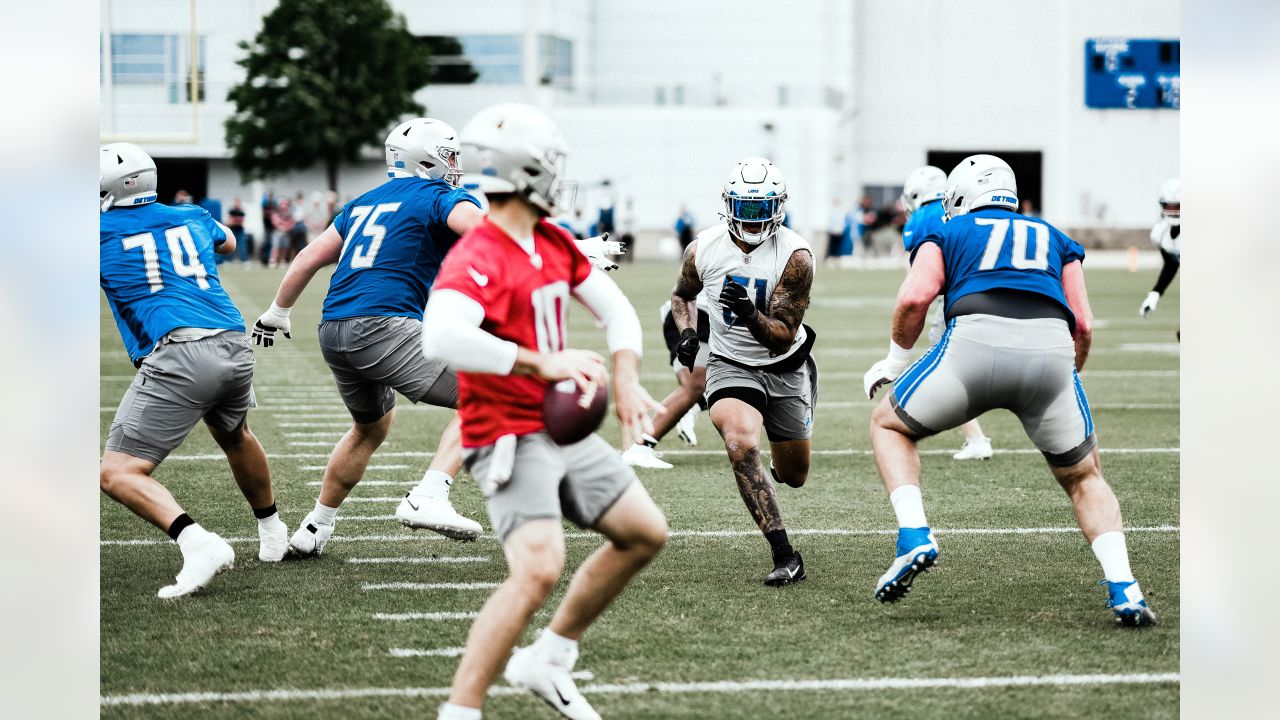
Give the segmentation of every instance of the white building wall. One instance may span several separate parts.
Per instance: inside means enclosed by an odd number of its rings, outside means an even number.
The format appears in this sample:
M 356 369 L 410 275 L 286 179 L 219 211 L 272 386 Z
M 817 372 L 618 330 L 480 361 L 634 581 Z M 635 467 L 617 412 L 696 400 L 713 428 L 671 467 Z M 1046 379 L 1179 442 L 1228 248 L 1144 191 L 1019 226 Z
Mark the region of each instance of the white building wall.
M 1151 224 L 1158 214 L 1154 198 L 1161 182 L 1179 172 L 1179 112 L 1168 110 L 1094 110 L 1084 107 L 1084 45 L 1087 38 L 1113 36 L 1163 38 L 1180 36 L 1179 7 L 1176 0 L 1041 0 L 995 6 L 965 2 L 899 3 L 858 0 L 857 136 L 854 165 L 859 184 L 899 185 L 908 172 L 925 162 L 927 151 L 984 148 L 1043 151 L 1044 195 L 1041 211 L 1053 223 L 1069 227 L 1133 227 Z

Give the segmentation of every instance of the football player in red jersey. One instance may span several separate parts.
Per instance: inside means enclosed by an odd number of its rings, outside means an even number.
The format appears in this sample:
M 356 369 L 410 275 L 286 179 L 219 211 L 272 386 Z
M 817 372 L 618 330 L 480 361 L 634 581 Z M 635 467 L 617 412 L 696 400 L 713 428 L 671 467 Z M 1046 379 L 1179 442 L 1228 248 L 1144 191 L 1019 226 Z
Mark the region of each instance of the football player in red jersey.
M 440 707 L 439 719 L 476 720 L 488 689 L 519 637 L 556 585 L 565 563 L 562 517 L 603 534 L 608 540 L 579 567 L 549 624 L 534 643 L 511 656 L 503 674 L 511 685 L 529 689 L 567 718 L 600 718 L 575 686 L 570 674 L 578 654 L 578 639 L 665 544 L 667 520 L 614 448 L 597 434 L 570 445 L 557 445 L 545 432 L 541 406 L 549 383 L 570 379 L 584 390 L 606 381 L 605 360 L 595 353 L 567 348 L 565 331 L 567 304 L 571 296 L 589 309 L 604 328 L 613 362 L 613 395 L 625 447 L 653 428 L 647 411 L 661 409 L 637 381 L 643 334 L 634 309 L 613 281 L 592 266 L 567 233 L 546 220 L 557 209 L 565 147 L 555 124 L 535 107 L 505 103 L 480 112 L 461 132 L 471 176 L 491 205 L 487 218 L 458 241 L 444 261 L 429 300 L 423 331 L 424 350 L 459 370 L 459 408 L 466 465 L 485 494 L 492 525 L 502 543 L 510 575 L 487 601 L 471 628 L 448 702 Z

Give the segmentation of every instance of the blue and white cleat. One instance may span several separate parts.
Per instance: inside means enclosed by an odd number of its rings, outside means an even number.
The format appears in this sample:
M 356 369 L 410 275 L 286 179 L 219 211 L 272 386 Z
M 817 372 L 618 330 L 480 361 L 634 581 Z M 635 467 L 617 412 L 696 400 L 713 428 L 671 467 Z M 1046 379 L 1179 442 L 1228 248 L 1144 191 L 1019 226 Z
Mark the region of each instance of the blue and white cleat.
M 1109 597 L 1107 606 L 1113 610 L 1117 624 L 1124 626 L 1135 627 L 1157 624 L 1156 616 L 1146 603 L 1142 591 L 1136 581 L 1124 582 L 1111 582 L 1104 579 L 1098 582 L 1107 587 Z
M 900 600 L 911 590 L 912 583 L 918 574 L 925 572 L 936 564 L 939 553 L 937 542 L 928 526 L 919 528 L 900 528 L 896 548 L 897 556 L 888 570 L 878 581 L 875 596 L 880 602 L 891 603 Z

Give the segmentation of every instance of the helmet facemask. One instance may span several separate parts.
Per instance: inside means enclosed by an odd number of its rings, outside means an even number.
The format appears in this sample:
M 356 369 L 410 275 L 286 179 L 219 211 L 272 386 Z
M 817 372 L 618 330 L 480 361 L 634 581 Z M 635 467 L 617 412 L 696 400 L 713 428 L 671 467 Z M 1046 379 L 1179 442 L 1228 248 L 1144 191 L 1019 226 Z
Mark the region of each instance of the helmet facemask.
M 725 215 L 730 232 L 734 238 L 750 245 L 758 245 L 773 236 L 782 222 L 785 215 L 784 207 L 787 197 L 786 193 L 762 197 L 754 196 L 742 196 L 735 192 L 722 194 L 725 204 Z

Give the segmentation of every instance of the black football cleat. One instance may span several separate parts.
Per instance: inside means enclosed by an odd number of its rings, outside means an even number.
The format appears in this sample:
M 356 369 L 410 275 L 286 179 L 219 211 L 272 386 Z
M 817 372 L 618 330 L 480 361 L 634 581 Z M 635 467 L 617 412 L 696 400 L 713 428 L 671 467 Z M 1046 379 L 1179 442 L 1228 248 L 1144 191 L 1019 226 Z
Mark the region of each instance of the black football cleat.
M 779 562 L 775 560 L 775 568 L 765 577 L 764 584 L 773 587 L 779 587 L 795 583 L 807 578 L 803 560 L 799 552 L 795 552 L 788 558 Z

